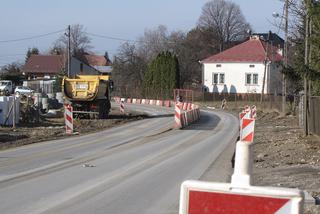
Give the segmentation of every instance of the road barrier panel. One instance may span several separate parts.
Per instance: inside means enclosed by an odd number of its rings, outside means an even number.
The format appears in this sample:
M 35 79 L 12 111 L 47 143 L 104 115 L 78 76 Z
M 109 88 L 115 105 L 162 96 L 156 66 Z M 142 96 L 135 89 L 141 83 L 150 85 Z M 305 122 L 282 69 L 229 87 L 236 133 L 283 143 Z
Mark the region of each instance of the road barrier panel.
M 196 121 L 200 118 L 200 111 L 199 106 L 196 105 L 191 103 L 186 103 L 179 102 L 175 103 L 174 101 L 168 100 L 155 100 L 131 98 L 127 98 L 126 101 L 127 103 L 140 104 L 147 104 L 152 105 L 163 106 L 168 107 L 175 106 L 175 126 L 179 128 L 182 128 L 187 126 Z M 123 114 L 124 112 L 124 104 L 120 106 L 120 110 Z M 121 98 L 120 101 L 120 105 L 122 100 L 125 100 L 125 98 Z M 115 100 L 117 99 L 115 96 Z
M 114 99 L 116 103 L 120 103 L 121 99 L 120 97 L 114 97 Z
M 165 102 L 164 100 L 164 106 L 167 107 L 171 107 L 171 101 L 170 100 L 166 100 Z
M 188 106 L 188 103 L 183 103 L 183 110 L 186 111 Z
M 72 106 L 67 104 L 67 105 L 63 106 L 65 107 L 65 117 L 66 133 L 68 134 L 72 134 L 73 132 L 73 108 Z
M 243 141 L 245 141 L 251 143 L 253 142 L 254 134 L 255 119 L 249 119 L 243 118 L 241 122 L 240 136 L 240 140 Z
M 120 106 L 120 112 L 123 114 L 125 114 L 125 110 L 124 103 L 125 102 L 121 101 Z
M 189 181 L 182 182 L 180 193 L 179 214 L 212 214 L 216 213 L 218 214 L 222 213 L 253 214 L 259 213 L 270 214 L 296 214 L 303 213 L 303 207 L 304 195 L 302 191 L 295 189 L 271 187 L 261 187 L 249 186 L 241 188 L 235 188 L 232 184 L 226 183 L 219 183 L 199 181 Z
M 176 103 L 175 108 L 175 126 L 178 128 L 182 128 L 181 115 L 182 111 L 181 110 L 181 106 L 180 108 L 181 103 Z
M 157 100 L 156 103 L 157 106 L 163 106 L 163 101 L 161 100 Z
M 254 104 L 251 108 L 251 118 L 256 119 L 257 115 L 257 110 L 255 105 Z

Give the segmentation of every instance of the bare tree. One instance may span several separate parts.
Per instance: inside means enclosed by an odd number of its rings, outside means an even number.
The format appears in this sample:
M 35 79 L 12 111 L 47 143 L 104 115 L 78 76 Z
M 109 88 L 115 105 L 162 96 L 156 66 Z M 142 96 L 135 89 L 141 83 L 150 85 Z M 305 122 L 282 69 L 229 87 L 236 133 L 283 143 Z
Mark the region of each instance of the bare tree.
M 126 96 L 139 96 L 141 92 L 141 87 L 145 71 L 147 67 L 147 63 L 143 57 L 139 56 L 137 48 L 134 44 L 125 43 L 120 46 L 118 53 L 114 58 L 113 63 L 113 80 L 114 80 L 117 93 Z
M 214 0 L 208 2 L 203 6 L 201 15 L 198 21 L 198 26 L 202 28 L 208 29 L 215 33 L 218 37 L 221 45 L 221 50 L 223 50 L 225 45 L 229 45 L 233 41 L 237 41 L 242 40 L 247 37 L 247 31 L 251 29 L 250 25 L 246 21 L 238 5 L 232 2 L 223 0 Z
M 74 25 L 71 25 L 70 34 L 70 45 L 71 53 L 72 55 L 77 56 L 81 55 L 86 52 L 90 51 L 92 48 L 91 44 L 90 46 L 91 40 L 87 35 L 83 25 L 77 24 Z M 53 46 L 61 51 L 61 47 L 62 47 L 66 50 L 67 50 L 68 42 L 68 37 L 67 33 L 63 35 L 54 43 L 54 45 Z
M 144 36 L 139 39 L 138 48 L 138 52 L 140 56 L 144 58 L 149 62 L 155 58 L 159 53 L 167 50 L 168 44 L 168 33 L 167 28 L 163 25 L 159 25 L 157 28 L 152 30 L 150 29 L 145 30 L 144 35 Z

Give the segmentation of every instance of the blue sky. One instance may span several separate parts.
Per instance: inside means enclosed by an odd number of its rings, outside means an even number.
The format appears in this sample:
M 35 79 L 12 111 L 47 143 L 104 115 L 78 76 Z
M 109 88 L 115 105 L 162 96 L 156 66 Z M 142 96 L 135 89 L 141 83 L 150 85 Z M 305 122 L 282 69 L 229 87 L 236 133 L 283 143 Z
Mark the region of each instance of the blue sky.
M 186 32 L 195 26 L 200 15 L 202 7 L 208 0 L 112 0 L 30 0 L 1 0 L 0 27 L 0 41 L 23 38 L 57 31 L 65 29 L 68 24 L 82 24 L 86 29 L 88 33 L 100 34 L 108 36 L 129 39 L 135 39 L 143 34 L 145 29 L 152 29 L 161 24 L 167 26 L 169 31 L 176 30 L 181 30 Z M 270 23 L 274 21 L 272 17 L 272 12 L 282 12 L 283 3 L 279 0 L 234 0 L 240 7 L 246 19 L 252 26 L 255 32 L 266 32 L 271 29 L 272 31 L 277 32 L 277 28 Z M 18 42 L 0 43 L 0 66 L 16 61 L 23 61 L 28 47 L 38 47 L 42 53 L 51 47 L 53 42 L 59 37 L 59 33 L 46 37 Z M 98 54 L 103 54 L 106 49 L 112 55 L 116 53 L 118 46 L 122 43 L 118 41 L 92 37 L 92 42 L 93 50 Z

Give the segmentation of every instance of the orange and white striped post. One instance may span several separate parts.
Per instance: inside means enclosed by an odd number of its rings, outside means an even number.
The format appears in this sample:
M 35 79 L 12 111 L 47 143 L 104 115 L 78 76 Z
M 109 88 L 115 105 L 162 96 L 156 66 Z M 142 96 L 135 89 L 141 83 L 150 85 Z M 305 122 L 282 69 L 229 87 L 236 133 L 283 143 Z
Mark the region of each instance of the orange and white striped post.
M 121 101 L 120 106 L 120 111 L 123 115 L 125 112 L 124 103 L 125 102 Z
M 251 118 L 252 118 L 256 119 L 257 115 L 257 110 L 255 105 L 254 104 L 251 108 Z
M 68 134 L 72 134 L 73 132 L 73 107 L 70 105 L 65 105 L 65 117 L 66 133 Z
M 182 128 L 182 116 L 181 103 L 179 102 L 178 101 L 175 105 L 175 124 L 177 128 Z
M 252 157 L 251 145 L 253 144 L 255 119 L 253 118 L 249 118 L 245 115 L 248 115 L 248 112 L 242 112 L 242 115 L 240 112 L 240 139 L 241 140 L 236 143 L 236 149 L 235 164 L 234 173 L 232 176 L 232 182 L 231 180 L 232 185 L 237 187 L 250 186 L 251 184 L 251 180 L 252 162 L 253 158 Z

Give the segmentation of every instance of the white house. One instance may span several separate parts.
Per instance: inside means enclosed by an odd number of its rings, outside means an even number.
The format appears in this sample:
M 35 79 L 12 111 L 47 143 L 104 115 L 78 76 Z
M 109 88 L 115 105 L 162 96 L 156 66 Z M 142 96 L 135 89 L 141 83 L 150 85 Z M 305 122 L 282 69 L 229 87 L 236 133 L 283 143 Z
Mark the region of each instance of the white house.
M 268 44 L 257 36 L 252 36 L 249 40 L 217 54 L 209 57 L 201 61 L 203 70 L 202 77 L 203 84 L 207 91 L 211 92 L 228 93 L 262 93 L 264 74 L 265 72 L 265 82 L 264 93 L 277 94 L 282 94 L 282 75 L 280 72 L 281 67 L 279 63 L 282 61 L 282 55 L 281 50 Z

